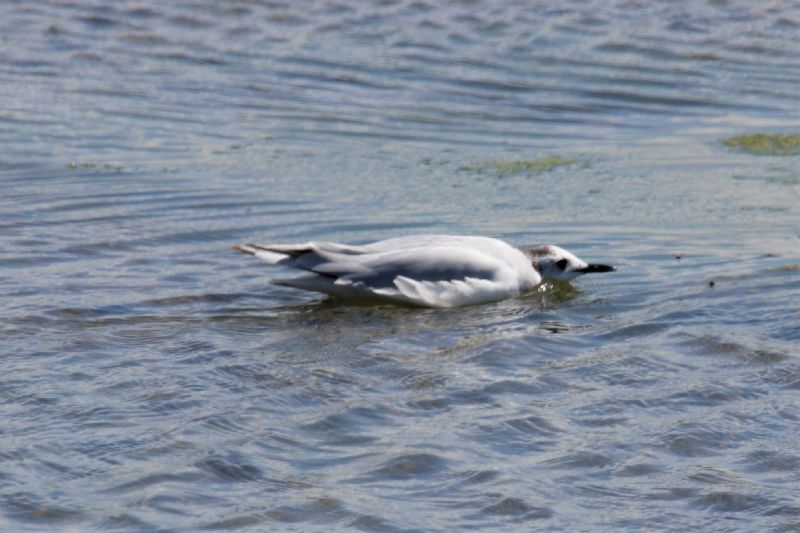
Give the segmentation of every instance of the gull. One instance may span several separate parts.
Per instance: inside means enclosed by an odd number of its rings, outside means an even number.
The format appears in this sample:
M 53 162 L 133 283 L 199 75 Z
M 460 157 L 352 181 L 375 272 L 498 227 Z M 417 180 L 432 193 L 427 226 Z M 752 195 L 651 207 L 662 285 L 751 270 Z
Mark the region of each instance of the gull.
M 309 272 L 297 278 L 271 280 L 274 284 L 324 293 L 349 301 L 403 304 L 427 307 L 446 308 L 498 301 L 523 294 L 547 279 L 568 281 L 586 273 L 610 272 L 617 269 L 608 265 L 587 263 L 560 247 L 549 245 L 532 248 L 517 248 L 499 239 L 477 236 L 431 235 L 413 235 L 383 240 L 363 245 L 351 245 L 328 242 L 309 242 L 301 244 L 233 245 L 234 249 L 253 256 L 271 265 L 281 265 Z

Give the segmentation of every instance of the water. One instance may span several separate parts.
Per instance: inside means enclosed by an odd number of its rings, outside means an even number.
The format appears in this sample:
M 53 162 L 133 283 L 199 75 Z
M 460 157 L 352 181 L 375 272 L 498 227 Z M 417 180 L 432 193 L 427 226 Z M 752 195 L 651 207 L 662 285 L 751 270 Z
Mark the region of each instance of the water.
M 6 3 L 0 6 L 0 331 L 3 377 L 0 383 L 0 528 L 4 530 L 450 530 L 482 527 L 513 530 L 787 530 L 800 527 L 800 403 L 800 178 L 797 157 L 754 156 L 724 147 L 720 139 L 747 132 L 800 130 L 800 4 L 736 2 L 461 2 L 144 2 Z M 267 283 L 274 272 L 228 248 L 235 242 L 326 240 L 357 242 L 420 232 L 488 234 L 522 245 L 556 242 L 588 260 L 616 264 L 620 271 L 543 289 L 515 300 L 451 310 L 351 306 Z M 572 161 L 548 171 L 500 173 L 491 164 L 556 156 Z

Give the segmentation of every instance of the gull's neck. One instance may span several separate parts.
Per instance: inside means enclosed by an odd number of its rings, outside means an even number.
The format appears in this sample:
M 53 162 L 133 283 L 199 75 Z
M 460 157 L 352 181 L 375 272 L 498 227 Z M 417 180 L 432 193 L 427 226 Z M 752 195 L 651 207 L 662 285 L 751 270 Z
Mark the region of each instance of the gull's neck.
M 530 261 L 534 269 L 541 275 L 540 265 L 540 261 L 541 257 L 548 254 L 550 252 L 546 246 L 539 246 L 541 247 L 527 248 L 522 248 L 520 249 L 526 256 Z

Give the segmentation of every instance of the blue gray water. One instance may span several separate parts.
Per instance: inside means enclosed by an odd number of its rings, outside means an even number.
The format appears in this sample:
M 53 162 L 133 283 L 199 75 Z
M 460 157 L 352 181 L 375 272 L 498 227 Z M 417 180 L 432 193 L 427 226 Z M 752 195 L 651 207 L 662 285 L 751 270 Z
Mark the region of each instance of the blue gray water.
M 756 156 L 725 147 L 720 139 L 744 133 L 800 131 L 800 5 L 797 1 L 535 2 L 393 0 L 379 1 L 3 2 L 0 9 L 0 525 L 3 531 L 220 530 L 377 531 L 470 529 L 784 531 L 800 527 L 800 157 Z M 234 242 L 366 241 L 423 231 L 491 235 L 522 245 L 558 243 L 587 260 L 617 264 L 619 272 L 541 288 L 516 300 L 452 310 L 353 306 L 269 284 L 270 276 L 286 276 L 229 249 Z M 514 163 L 545 156 L 570 161 L 548 170 L 503 171 Z

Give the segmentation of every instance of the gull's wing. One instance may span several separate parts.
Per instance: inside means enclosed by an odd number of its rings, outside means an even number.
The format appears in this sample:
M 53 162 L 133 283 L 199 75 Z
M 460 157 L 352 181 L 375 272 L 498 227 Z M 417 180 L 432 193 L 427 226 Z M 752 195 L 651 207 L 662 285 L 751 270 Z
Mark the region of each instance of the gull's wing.
M 305 276 L 292 280 L 281 280 L 279 284 L 324 292 L 348 299 L 373 299 L 433 307 L 449 307 L 502 299 L 519 293 L 519 283 L 513 269 L 502 261 L 472 249 L 446 246 L 431 246 L 423 248 L 408 248 L 395 251 L 369 254 L 325 254 L 324 259 L 309 269 L 317 276 Z

